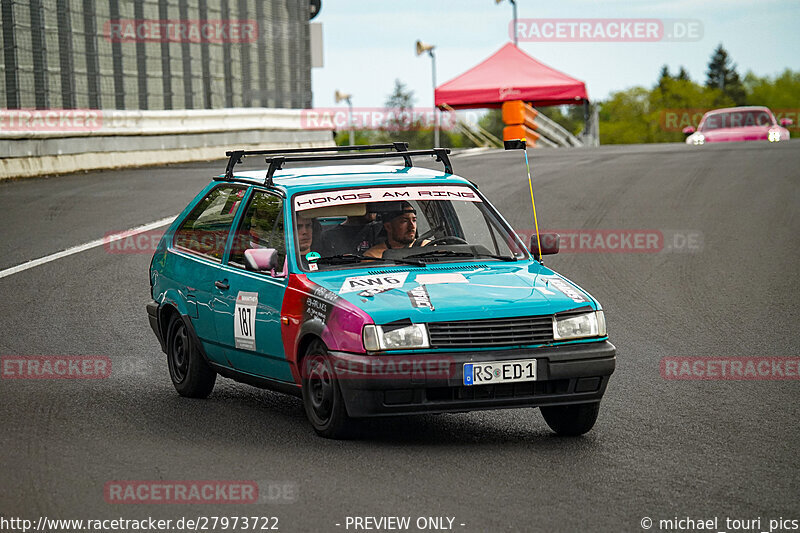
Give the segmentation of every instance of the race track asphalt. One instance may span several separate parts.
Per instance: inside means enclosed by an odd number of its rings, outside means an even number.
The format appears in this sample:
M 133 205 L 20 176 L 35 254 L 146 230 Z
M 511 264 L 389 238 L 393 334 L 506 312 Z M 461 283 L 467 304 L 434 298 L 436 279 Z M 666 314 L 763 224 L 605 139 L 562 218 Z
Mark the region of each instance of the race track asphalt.
M 618 362 L 594 430 L 580 439 L 558 438 L 550 432 L 537 410 L 510 410 L 369 421 L 360 439 L 334 442 L 315 436 L 297 399 L 221 379 L 209 400 L 179 398 L 170 382 L 165 359 L 146 319 L 148 253 L 115 254 L 100 246 L 0 279 L 0 355 L 101 355 L 111 357 L 114 370 L 106 380 L 0 380 L 0 514 L 7 518 L 170 518 L 206 516 L 278 516 L 280 531 L 345 531 L 346 516 L 454 517 L 455 531 L 643 531 L 640 520 L 676 518 L 726 518 L 799 519 L 800 381 L 676 381 L 661 377 L 660 360 L 674 356 L 800 356 L 800 267 L 800 143 L 793 141 L 774 146 L 761 144 L 625 146 L 531 152 L 537 210 L 543 230 L 629 230 L 663 235 L 662 247 L 639 254 L 587 249 L 546 258 L 546 263 L 591 292 L 605 307 L 611 341 L 618 347 Z M 215 162 L 102 172 L 0 183 L 0 270 L 125 229 L 177 214 L 223 165 Z M 252 480 L 290 485 L 297 491 L 289 502 L 248 505 L 123 505 L 106 503 L 103 486 L 112 480 Z M 473 180 L 517 230 L 532 229 L 527 183 L 520 152 L 494 152 L 454 156 L 455 172 Z

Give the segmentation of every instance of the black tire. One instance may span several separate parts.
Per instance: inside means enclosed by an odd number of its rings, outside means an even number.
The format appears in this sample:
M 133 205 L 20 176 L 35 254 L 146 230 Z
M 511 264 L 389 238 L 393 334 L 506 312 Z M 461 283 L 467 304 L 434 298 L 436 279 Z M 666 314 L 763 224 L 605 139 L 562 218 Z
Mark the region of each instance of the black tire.
M 338 380 L 335 375 L 329 358 L 327 349 L 321 341 L 316 340 L 311 343 L 306 350 L 302 362 L 302 394 L 305 411 L 308 418 L 317 434 L 325 438 L 336 439 L 344 439 L 351 437 L 354 427 L 354 423 L 347 413 L 341 393 Z
M 597 419 L 599 413 L 600 403 L 595 401 L 594 403 L 560 406 L 544 406 L 540 408 L 542 414 L 548 426 L 557 434 L 561 436 L 577 436 L 585 434 L 592 429 Z
M 173 315 L 167 329 L 167 359 L 170 376 L 176 391 L 182 396 L 194 398 L 206 398 L 213 390 L 216 379 L 216 372 L 210 368 L 199 351 L 183 319 L 177 315 Z

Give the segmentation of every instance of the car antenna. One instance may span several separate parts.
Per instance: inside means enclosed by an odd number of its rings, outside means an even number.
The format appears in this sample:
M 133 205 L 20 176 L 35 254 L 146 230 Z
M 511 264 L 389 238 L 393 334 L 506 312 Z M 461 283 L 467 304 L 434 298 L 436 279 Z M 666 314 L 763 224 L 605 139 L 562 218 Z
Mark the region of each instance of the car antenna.
M 533 212 L 537 242 L 538 260 L 542 265 L 543 263 L 539 231 L 535 205 L 535 199 L 533 189 L 528 155 L 526 138 L 510 140 L 504 140 L 504 149 L 509 150 L 520 149 L 524 151 L 526 167 Z

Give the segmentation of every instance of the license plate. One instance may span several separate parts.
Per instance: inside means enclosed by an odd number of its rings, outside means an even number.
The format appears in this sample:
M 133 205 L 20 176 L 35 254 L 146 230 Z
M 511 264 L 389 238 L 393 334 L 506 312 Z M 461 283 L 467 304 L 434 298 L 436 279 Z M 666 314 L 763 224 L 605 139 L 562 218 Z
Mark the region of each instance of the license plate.
M 465 363 L 463 367 L 463 382 L 466 386 L 486 384 L 492 384 L 531 381 L 536 381 L 536 359 L 529 359 L 527 360 L 486 362 L 478 363 Z

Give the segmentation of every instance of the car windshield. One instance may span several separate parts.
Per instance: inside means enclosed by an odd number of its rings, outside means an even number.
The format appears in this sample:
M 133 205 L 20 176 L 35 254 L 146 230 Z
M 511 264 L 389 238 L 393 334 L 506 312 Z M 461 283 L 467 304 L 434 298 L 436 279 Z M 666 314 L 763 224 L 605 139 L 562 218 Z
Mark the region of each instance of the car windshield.
M 773 120 L 767 112 L 763 110 L 744 110 L 740 111 L 735 111 L 716 113 L 707 116 L 700 130 L 707 131 L 728 128 L 733 128 L 757 126 L 769 126 L 773 124 Z
M 528 257 L 524 245 L 500 220 L 494 210 L 484 202 L 475 190 L 465 185 L 411 185 L 345 189 L 299 194 L 293 199 L 295 243 L 298 262 L 302 268 L 309 271 L 358 267 L 365 264 L 385 262 L 423 266 L 429 262 L 460 261 L 514 261 Z

